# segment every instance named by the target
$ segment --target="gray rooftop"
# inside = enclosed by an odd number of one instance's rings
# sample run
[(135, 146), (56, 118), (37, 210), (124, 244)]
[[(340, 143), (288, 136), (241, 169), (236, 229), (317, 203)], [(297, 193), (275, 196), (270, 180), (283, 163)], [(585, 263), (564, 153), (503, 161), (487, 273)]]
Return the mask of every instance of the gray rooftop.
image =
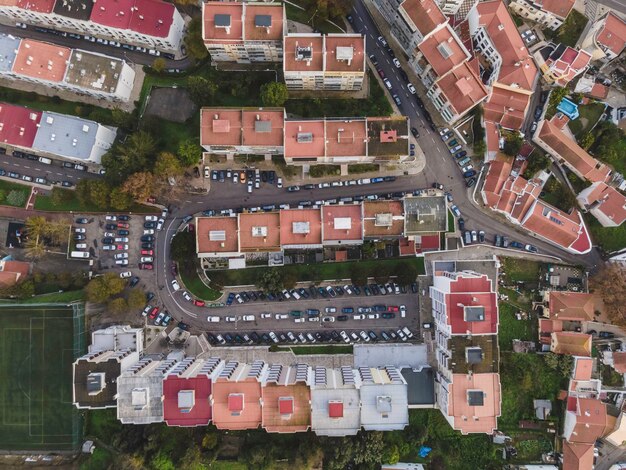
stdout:
[[(324, 368), (315, 368), (315, 383), (311, 387), (312, 429), (317, 435), (336, 436), (354, 435), (360, 430), (360, 395), (355, 383), (344, 383), (342, 371)], [(343, 412), (342, 417), (331, 417), (329, 411), (330, 402), (341, 403)], [(350, 371), (347, 375), (353, 377), (354, 371)]]
[(484, 404), (484, 392), (480, 390), (468, 390), (467, 393), (468, 404), (471, 406), (483, 406)]
[(383, 367), (391, 364), (401, 367), (419, 368), (428, 364), (427, 355), (427, 347), (423, 344), (379, 344), (375, 345), (359, 344), (355, 344), (353, 348), (354, 354), (354, 363), (355, 367)]
[(70, 84), (84, 88), (110, 94), (115, 93), (119, 82), (122, 69), (124, 65), (123, 61), (119, 59), (81, 50), (73, 50), (70, 57), (69, 64), (66, 73), (65, 81)]
[(0, 34), (0, 72), (7, 72), (11, 70), (16, 56), (16, 52), (18, 49), (21, 39), (13, 36), (5, 34)]
[(99, 127), (98, 123), (72, 116), (59, 114), (50, 112), (44, 112), (32, 148), (36, 150), (77, 160), (86, 161), (94, 161), (92, 157), (92, 152), (97, 142), (96, 137)]
[(361, 400), (361, 424), (365, 430), (377, 430), (381, 431), (394, 430), (402, 430), (408, 423), (408, 414), (407, 385), (403, 383), (385, 383), (367, 384), (363, 383), (360, 390)]
[(416, 407), (434, 405), (435, 401), (434, 386), (434, 373), (432, 367), (423, 367), (418, 369), (404, 368), (400, 371), (407, 383), (407, 387), (408, 405)]
[(407, 197), (404, 200), (405, 224), (405, 235), (408, 236), (419, 234), (437, 232), (443, 232), (447, 231), (448, 211), (445, 196), (429, 196)]
[(133, 367), (131, 372), (126, 372), (117, 379), (117, 390), (118, 394), (117, 405), (117, 417), (123, 424), (146, 424), (163, 421), (163, 405), (162, 401), (163, 389), (163, 371), (169, 369), (176, 361), (156, 361), (145, 357)]
[(272, 16), (270, 15), (256, 15), (255, 18), (255, 26), (258, 27), (271, 27), (272, 21)]
[(93, 0), (64, 0), (60, 1), (56, 1), (54, 7), (54, 13), (65, 17), (87, 21), (90, 19), (91, 14), (95, 1)]

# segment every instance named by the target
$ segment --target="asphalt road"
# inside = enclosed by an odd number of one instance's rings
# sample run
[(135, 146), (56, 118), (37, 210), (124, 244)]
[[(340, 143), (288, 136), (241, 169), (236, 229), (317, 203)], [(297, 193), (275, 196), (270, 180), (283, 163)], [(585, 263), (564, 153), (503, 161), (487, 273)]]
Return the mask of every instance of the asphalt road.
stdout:
[(12, 171), (20, 174), (20, 176), (27, 175), (34, 178), (41, 177), (51, 182), (69, 181), (75, 184), (81, 179), (90, 178), (98, 178), (96, 174), (64, 167), (60, 161), (54, 160), (52, 164), (48, 165), (35, 160), (30, 160), (26, 158), (21, 158), (13, 157), (10, 153), (0, 156), (0, 168), (6, 171)]

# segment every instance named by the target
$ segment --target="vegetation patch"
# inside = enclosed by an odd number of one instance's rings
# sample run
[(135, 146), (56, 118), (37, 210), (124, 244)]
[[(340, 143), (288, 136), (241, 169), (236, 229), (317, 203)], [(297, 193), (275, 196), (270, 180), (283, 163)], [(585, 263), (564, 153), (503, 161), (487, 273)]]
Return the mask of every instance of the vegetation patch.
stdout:
[(594, 244), (598, 246), (607, 253), (610, 253), (618, 251), (626, 247), (626, 223), (618, 227), (603, 227), (592, 214), (585, 214), (584, 216), (586, 224), (590, 231)]
[(574, 47), (589, 20), (587, 18), (576, 10), (572, 10), (563, 24), (555, 31), (547, 28), (542, 31), (546, 38), (567, 46)]
[(323, 345), (319, 346), (306, 346), (286, 348), (281, 348), (290, 350), (296, 355), (304, 355), (327, 354), (353, 354), (353, 346)]
[(309, 175), (314, 178), (317, 178), (327, 176), (338, 176), (342, 173), (339, 165), (312, 165), (309, 170)]
[(196, 298), (206, 301), (214, 301), (218, 299), (222, 296), (222, 292), (211, 288), (205, 285), (199, 277), (197, 271), (191, 272), (186, 269), (181, 271), (180, 274), (182, 282), (189, 292)]
[(0, 205), (5, 205), (15, 207), (24, 208), (31, 190), (30, 186), (10, 182), (2, 179), (0, 182)]
[(576, 200), (574, 195), (569, 188), (563, 185), (558, 179), (553, 176), (551, 176), (543, 187), (541, 198), (549, 204), (567, 213), (569, 213), (576, 204)]
[(500, 347), (502, 351), (512, 351), (512, 341), (517, 339), (523, 341), (537, 341), (537, 320), (517, 320), (515, 315), (520, 309), (516, 306), (505, 301), (499, 302), (499, 320), (498, 339)]
[(578, 106), (579, 118), (568, 123), (569, 128), (575, 135), (579, 139), (586, 133), (590, 131), (596, 124), (604, 112), (605, 108), (605, 104), (592, 102), (588, 104)]
[(537, 283), (539, 278), (541, 263), (534, 261), (527, 260), (519, 258), (506, 257), (502, 259), (503, 261), (503, 265), (502, 270), (505, 274), (506, 283), (515, 283), (519, 282), (530, 283)]
[(378, 164), (354, 164), (348, 166), (348, 174), (356, 174), (373, 172), (377, 172), (381, 169)]

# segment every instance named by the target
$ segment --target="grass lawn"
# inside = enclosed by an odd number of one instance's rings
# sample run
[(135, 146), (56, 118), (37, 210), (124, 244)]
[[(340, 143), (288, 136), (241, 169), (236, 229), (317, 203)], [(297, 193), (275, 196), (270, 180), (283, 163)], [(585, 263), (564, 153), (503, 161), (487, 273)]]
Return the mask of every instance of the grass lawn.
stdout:
[(454, 232), (455, 230), (455, 220), (454, 216), (450, 210), (448, 210), (448, 214), (447, 219), (448, 223), (448, 227), (447, 231), (450, 232)]
[(563, 24), (555, 31), (553, 31), (547, 28), (543, 30), (544, 35), (549, 39), (554, 39), (556, 43), (560, 43), (564, 45), (574, 47), (586, 25), (588, 20), (584, 15), (575, 10), (572, 10)]
[(499, 322), (498, 339), (500, 347), (502, 351), (512, 351), (512, 341), (516, 339), (524, 341), (537, 341), (536, 320), (516, 320), (515, 313), (520, 309), (504, 301), (499, 303)]
[[(333, 262), (327, 263), (290, 265), (290, 266), (273, 268), (281, 270), (286, 269), (294, 270), (297, 281), (308, 281), (317, 282), (322, 280), (326, 280), (330, 281), (335, 280), (350, 279), (351, 275), (351, 267), (356, 263), (360, 263), (369, 272), (371, 277), (382, 267), (390, 268), (392, 277), (395, 273), (394, 269), (401, 263), (412, 263), (416, 265), (419, 274), (425, 274), (423, 258), (411, 258), (409, 259), (396, 259), (376, 260), (345, 262)], [(244, 269), (213, 271), (208, 274), (212, 281), (221, 286), (254, 285), (259, 277), (268, 268), (266, 267)]]
[(503, 265), (502, 269), (506, 274), (506, 278), (508, 282), (516, 282), (520, 281), (533, 283), (538, 281), (540, 269), (540, 263), (538, 262), (516, 258), (503, 258)]
[[(344, 31), (327, 21), (310, 23), (311, 15), (304, 10), (302, 10), (288, 3), (285, 4), (287, 18), (298, 23), (307, 24), (319, 30), (323, 33), (343, 33)], [(344, 26), (341, 19), (334, 19), (332, 20), (340, 26)], [(301, 1), (292, 2), (298, 4), (304, 3)], [(305, 8), (306, 8), (306, 5), (299, 5)]]
[(60, 303), (65, 304), (70, 303), (76, 301), (81, 301), (85, 299), (85, 294), (83, 290), (77, 290), (75, 291), (57, 292), (40, 295), (38, 295), (30, 299), (20, 301), (19, 303), (26, 304)]
[(187, 289), (194, 297), (207, 301), (213, 301), (218, 299), (222, 294), (222, 292), (207, 287), (195, 273), (188, 274), (186, 270), (181, 270), (180, 274), (182, 282)]
[(352, 354), (353, 350), (352, 346), (324, 345), (318, 346), (306, 346), (286, 348), (280, 348), (286, 350), (291, 350), (294, 354), (299, 355), (327, 354)]
[[(0, 190), (2, 193), (0, 199), (0, 204), (15, 207), (24, 208), (31, 190), (29, 186), (24, 185), (10, 182), (5, 180), (0, 180)], [(20, 193), (20, 196), (15, 199), (18, 200), (23, 200), (23, 204), (13, 204), (9, 201), (7, 201), (7, 196), (14, 191)]]
[[(34, 208), (37, 210), (56, 212), (69, 212), (69, 211), (85, 213), (104, 213), (109, 210), (100, 208), (92, 204), (83, 205), (75, 198), (61, 204), (54, 204), (50, 196), (41, 195), (37, 195)], [(132, 213), (140, 213), (142, 214), (159, 212), (159, 210), (153, 207), (135, 203), (129, 208), (127, 212)]]
[(602, 249), (608, 253), (611, 253), (626, 248), (626, 223), (618, 227), (602, 227), (595, 217), (590, 214), (585, 214), (585, 221), (591, 233), (591, 237), (595, 245), (599, 245)]
[(86, 460), (80, 464), (80, 470), (107, 470), (113, 462), (113, 455), (105, 449), (101, 447), (96, 446), (94, 453), (88, 456)]
[(73, 309), (62, 306), (7, 306), (0, 307), (0, 375), (11, 380), (0, 380), (0, 403), (3, 418), (0, 424), (0, 446), (4, 449), (27, 450), (73, 450), (81, 443), (82, 431), (78, 410), (72, 405), (72, 363), (83, 351), (75, 350)]
[(580, 116), (575, 120), (568, 123), (570, 129), (578, 139), (579, 138), (590, 131), (600, 118), (604, 111), (605, 107), (602, 103), (589, 103), (578, 108)]

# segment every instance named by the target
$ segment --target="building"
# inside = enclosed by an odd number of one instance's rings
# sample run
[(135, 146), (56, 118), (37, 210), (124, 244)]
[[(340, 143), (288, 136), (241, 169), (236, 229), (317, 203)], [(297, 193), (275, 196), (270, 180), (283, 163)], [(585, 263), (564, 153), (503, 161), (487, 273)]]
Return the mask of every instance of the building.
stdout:
[(64, 91), (91, 96), (99, 99), (126, 103), (130, 98), (135, 78), (135, 71), (123, 60), (96, 53), (70, 48), (35, 40), (18, 38), (10, 35), (2, 34), (0, 38), (0, 55), (3, 59), (0, 69), (0, 76), (10, 79), (34, 84), (55, 90)]
[(267, 432), (288, 433), (307, 431), (311, 425), (311, 391), (309, 385), (311, 373), (310, 367), (305, 364), (297, 364), (293, 366), (285, 366), (278, 364), (272, 364), (262, 382), (262, 426)]
[(626, 20), (626, 6), (621, 2), (617, 2), (610, 0), (585, 0), (584, 4), (585, 6), (585, 16), (591, 22), (599, 21), (598, 20), (608, 13), (612, 13), (616, 16)]
[(490, 165), (481, 193), (485, 204), (493, 210), (504, 214), (509, 221), (524, 228), (535, 235), (569, 252), (577, 254), (588, 253), (591, 249), (591, 240), (587, 229), (580, 213), (574, 209), (568, 214), (550, 205), (539, 199), (543, 186), (543, 180), (536, 179), (528, 180), (520, 176), (513, 176), (511, 163), (501, 161), (493, 161)]
[(96, 0), (56, 0), (29, 2), (18, 0), (9, 0), (0, 7), (0, 15), (6, 19), (66, 32), (83, 34), (131, 45), (140, 46), (171, 52), (180, 50), (184, 27), (184, 20), (173, 4), (158, 0), (99, 0), (96, 7)]
[(48, 112), (43, 112), (35, 138), (31, 147), (35, 152), (45, 156), (64, 159), (85, 164), (92, 164), (99, 165), (103, 156), (111, 147), (116, 139), (117, 129), (104, 126), (95, 122), (72, 116)]
[(278, 212), (258, 212), (254, 213), (245, 213), (239, 214), (238, 220), (239, 220), (238, 232), (239, 240), (239, 251), (243, 253), (273, 252), (281, 250), (280, 231), (280, 216)]
[(322, 244), (329, 246), (357, 245), (363, 243), (363, 232), (362, 213), (360, 205), (325, 205), (321, 207), (322, 220)]
[(558, 124), (559, 117), (558, 114), (551, 120), (543, 120), (539, 123), (537, 131), (534, 135), (533, 140), (554, 158), (557, 163), (565, 165), (580, 178), (585, 179), (593, 183), (598, 182), (606, 182), (611, 174), (610, 168), (594, 158), (583, 149), (571, 138), (562, 131)]
[(139, 361), (140, 355), (143, 350), (143, 329), (117, 325), (101, 330), (92, 332), (92, 341), (87, 353), (76, 360), (73, 365), (73, 404), (80, 409), (96, 409), (116, 407), (118, 394), (117, 387), (117, 379), (121, 374)]
[(311, 399), (311, 430), (321, 436), (339, 436), (356, 435), (361, 428), (360, 417), (360, 394), (356, 380), (359, 376), (351, 367), (343, 367), (339, 370), (320, 367), (315, 367), (314, 372), (314, 377), (310, 387)]
[(613, 429), (616, 419), (608, 414), (606, 405), (598, 399), (590, 398), (582, 398), (574, 396), (569, 396), (567, 400), (567, 406), (565, 414), (563, 437), (570, 443), (579, 444), (594, 444), (596, 440), (600, 438)]
[(239, 256), (238, 217), (196, 217), (195, 221), (196, 231), (196, 252), (199, 258), (203, 258), (222, 257), (226, 258)]
[(281, 245), (283, 249), (317, 249), (322, 248), (322, 214), (320, 210), (316, 209), (308, 209), (284, 209), (280, 211), (280, 233)]
[(591, 54), (583, 50), (577, 50), (569, 46), (548, 44), (535, 53), (534, 57), (542, 73), (545, 80), (550, 84), (556, 84), (562, 87), (566, 87), (569, 83), (573, 79), (586, 71), (592, 58)]
[(363, 211), (363, 235), (365, 239), (377, 240), (382, 239), (400, 239), (404, 234), (405, 217), (404, 210), (404, 206), (407, 202), (397, 201), (377, 200), (375, 201), (364, 201), (362, 205)]
[(222, 2), (210, 1), (202, 4), (202, 37), (211, 57), (212, 62), (234, 62), (242, 64), (261, 62), (280, 62), (283, 58), (282, 41), (287, 32), (285, 11), (283, 3), (249, 2), (236, 2), (228, 1)]
[(548, 303), (544, 310), (544, 316), (548, 316), (551, 320), (572, 321), (582, 322), (585, 321), (593, 321), (596, 309), (596, 299), (594, 295), (588, 293), (550, 290), (544, 294), (544, 302)]
[(524, 19), (537, 23), (542, 26), (554, 30), (558, 29), (563, 23), (569, 14), (573, 7), (575, 2), (574, 0), (514, 0), (509, 5), (512, 11)]
[[(626, 46), (626, 7), (624, 7), (623, 15), (620, 15), (610, 11), (603, 15), (598, 16), (596, 20), (586, 29), (584, 34), (579, 41), (580, 47), (592, 55), (593, 60), (607, 63), (619, 56)], [(588, 0), (586, 5), (595, 4), (603, 5), (595, 0)], [(613, 2), (613, 5), (617, 6), (619, 2)]]
[(30, 274), (30, 263), (22, 261), (18, 261), (12, 260), (9, 256), (7, 258), (0, 260), (0, 287), (6, 288), (17, 284), (18, 283), (23, 281)]
[(332, 34), (324, 35), (316, 33), (292, 33), (284, 36), (284, 50), (283, 69), (284, 77), (287, 88), (295, 90), (357, 91), (362, 89), (366, 68), (366, 57), (365, 36), (358, 34)]
[(599, 180), (579, 193), (577, 197), (579, 204), (591, 213), (600, 223), (604, 227), (616, 227), (621, 225), (626, 219), (626, 197), (614, 188)]
[(210, 398), (213, 424), (219, 429), (235, 430), (256, 429), (262, 424), (262, 401), (261, 378), (268, 366), (261, 361), (256, 361), (249, 365), (229, 360), (213, 382)]
[(143, 358), (122, 373), (117, 380), (117, 418), (124, 424), (146, 424), (162, 422), (164, 418), (163, 407), (163, 381), (168, 372), (177, 364), (176, 359), (159, 360), (145, 355)]
[(551, 335), (550, 351), (556, 354), (564, 354), (576, 356), (587, 357), (591, 357), (592, 336), (587, 334), (568, 331), (553, 331)]
[(398, 369), (392, 366), (382, 368), (368, 367), (359, 367), (358, 373), (361, 384), (360, 390), (361, 404), (361, 414), (360, 418), (363, 429), (367, 431), (380, 431), (401, 430), (408, 425), (408, 415), (407, 386), (406, 381)]
[[(391, 26), (391, 33), (406, 53), (411, 56), (418, 45), (425, 37), (444, 26), (447, 20), (444, 14), (437, 5), (434, 0), (405, 0), (400, 3), (394, 9), (392, 18), (388, 20)], [(382, 2), (376, 1), (377, 6), (389, 2)]]

